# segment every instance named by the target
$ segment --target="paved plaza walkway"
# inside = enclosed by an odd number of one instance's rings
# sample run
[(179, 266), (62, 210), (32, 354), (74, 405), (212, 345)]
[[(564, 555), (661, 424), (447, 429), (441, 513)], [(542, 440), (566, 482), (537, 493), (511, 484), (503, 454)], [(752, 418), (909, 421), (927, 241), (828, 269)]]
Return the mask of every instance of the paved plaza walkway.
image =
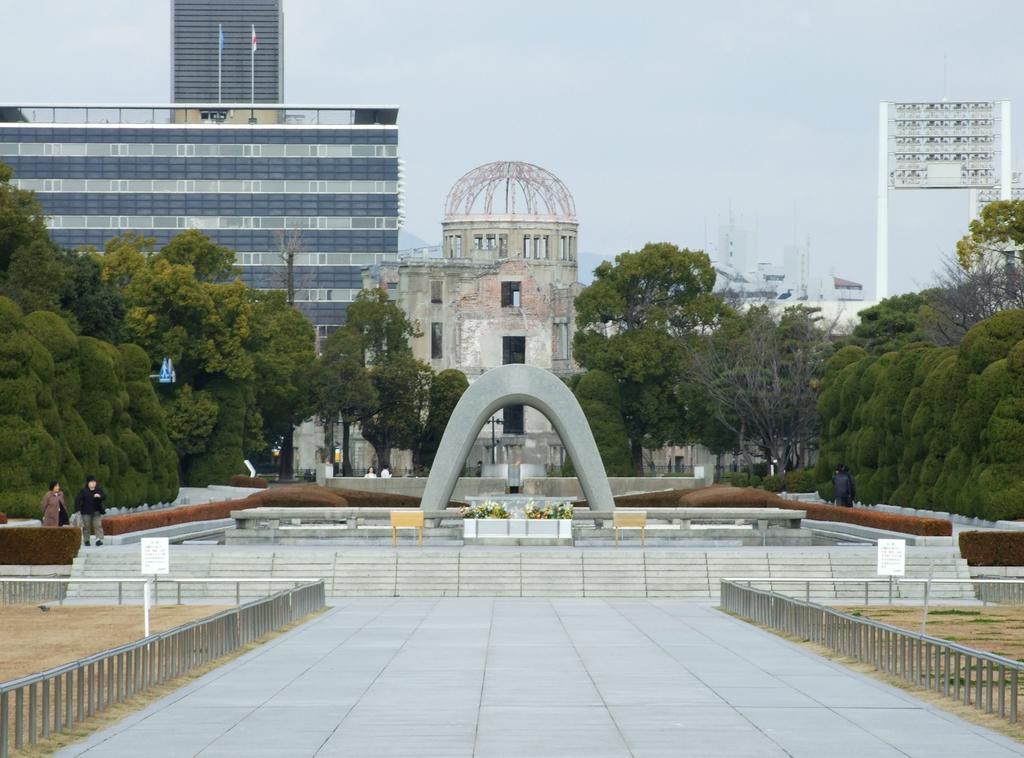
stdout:
[(347, 600), (306, 625), (221, 668), (59, 755), (105, 758), (175, 756), (360, 756), (613, 757), (698, 756), (771, 758), (777, 756), (840, 757), (920, 756), (926, 758), (1024, 755), (1024, 746), (926, 705), (910, 695), (815, 656), (792, 644), (721, 613), (706, 603), (672, 599), (371, 599)]

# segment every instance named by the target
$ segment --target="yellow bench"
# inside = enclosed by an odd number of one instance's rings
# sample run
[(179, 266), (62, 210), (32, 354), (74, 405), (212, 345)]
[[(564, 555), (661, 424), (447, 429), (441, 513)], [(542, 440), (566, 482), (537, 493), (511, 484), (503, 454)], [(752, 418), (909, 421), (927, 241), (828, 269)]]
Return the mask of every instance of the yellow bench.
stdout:
[(646, 512), (615, 512), (613, 517), (615, 544), (619, 545), (619, 533), (621, 528), (639, 528), (640, 532), (641, 545), (645, 545), (645, 530), (647, 518)]
[(418, 530), (418, 542), (419, 546), (423, 546), (424, 522), (424, 515), (423, 511), (392, 511), (390, 515), (391, 519), (392, 547), (397, 546), (397, 529), (402, 528), (414, 528)]

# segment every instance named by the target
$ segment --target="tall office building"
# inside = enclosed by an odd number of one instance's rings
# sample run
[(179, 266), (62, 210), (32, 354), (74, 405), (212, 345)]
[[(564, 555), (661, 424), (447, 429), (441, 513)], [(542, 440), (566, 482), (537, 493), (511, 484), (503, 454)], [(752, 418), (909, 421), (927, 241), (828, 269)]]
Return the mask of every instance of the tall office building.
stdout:
[[(283, 81), (283, 23), (282, 0), (171, 0), (171, 51), (172, 101), (179, 103), (280, 103), (284, 100)], [(253, 54), (253, 29), (256, 36), (256, 50)]]
[(254, 111), (246, 105), (29, 106), (0, 104), (0, 160), (13, 167), (16, 186), (37, 191), (54, 241), (67, 248), (90, 245), (102, 250), (107, 239), (126, 231), (137, 231), (163, 245), (183, 229), (196, 228), (235, 251), (244, 282), (259, 289), (285, 289), (288, 257), (292, 262), (296, 303), (316, 326), (321, 336), (343, 323), (347, 306), (361, 287), (361, 267), (396, 257), (400, 211), (397, 107), (294, 106), (265, 105)]

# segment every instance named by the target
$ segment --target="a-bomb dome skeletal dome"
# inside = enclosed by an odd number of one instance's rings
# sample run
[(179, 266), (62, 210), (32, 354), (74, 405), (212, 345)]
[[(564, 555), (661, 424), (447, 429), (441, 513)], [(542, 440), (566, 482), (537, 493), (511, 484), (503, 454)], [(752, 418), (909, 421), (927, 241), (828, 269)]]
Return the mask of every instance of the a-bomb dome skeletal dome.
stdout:
[(576, 223), (575, 204), (571, 193), (558, 177), (545, 169), (529, 163), (513, 161), (499, 161), (482, 165), (468, 172), (455, 183), (448, 195), (445, 204), (445, 221), (494, 217), (516, 218)]

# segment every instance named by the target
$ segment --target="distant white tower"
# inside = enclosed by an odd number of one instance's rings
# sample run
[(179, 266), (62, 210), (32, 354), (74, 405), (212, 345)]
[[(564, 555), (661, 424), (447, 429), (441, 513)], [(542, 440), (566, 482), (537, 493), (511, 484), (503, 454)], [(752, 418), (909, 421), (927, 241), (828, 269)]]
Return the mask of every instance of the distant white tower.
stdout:
[(728, 224), (719, 226), (718, 235), (718, 256), (720, 265), (727, 266), (737, 273), (746, 274), (754, 269), (754, 262), (750, 260), (748, 236), (746, 230), (737, 226), (731, 212)]

